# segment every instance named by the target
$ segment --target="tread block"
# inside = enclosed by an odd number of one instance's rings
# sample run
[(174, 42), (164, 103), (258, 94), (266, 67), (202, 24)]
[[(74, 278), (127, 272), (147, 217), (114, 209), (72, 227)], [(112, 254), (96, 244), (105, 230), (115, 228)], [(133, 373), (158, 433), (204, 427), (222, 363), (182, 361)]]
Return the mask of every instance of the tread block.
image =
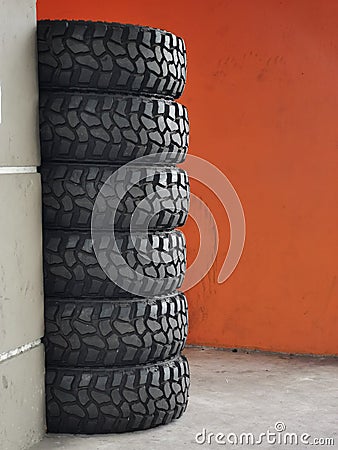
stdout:
[(124, 163), (142, 157), (150, 155), (150, 161), (156, 161), (177, 164), (184, 161), (187, 151), (189, 140), (189, 122), (186, 108), (181, 104), (168, 100), (135, 96), (94, 93), (43, 91), (40, 94), (40, 131), (41, 153), (43, 161), (51, 161), (117, 163)]
[(44, 340), (46, 351), (46, 360), (48, 365), (69, 366), (111, 366), (136, 365), (168, 359), (180, 353), (185, 344), (188, 326), (188, 317), (187, 302), (183, 293), (177, 292), (171, 295), (146, 299), (121, 300), (101, 299), (88, 300), (84, 299), (60, 299), (46, 298), (45, 310), (46, 332)]
[(186, 76), (186, 53), (184, 41), (168, 32), (151, 28), (125, 24), (68, 20), (56, 21), (43, 20), (38, 22), (38, 37), (39, 79), (41, 88), (70, 88), (77, 89), (115, 91), (154, 94), (176, 98), (182, 94), (184, 88)]
[[(169, 230), (183, 226), (188, 216), (189, 202), (189, 183), (187, 173), (183, 170), (175, 167), (159, 168), (132, 166), (126, 166), (118, 170), (120, 174), (118, 183), (110, 183), (109, 193), (105, 197), (105, 206), (99, 214), (97, 208), (95, 219), (100, 228), (110, 230), (113, 226), (118, 230), (129, 230), (132, 218), (138, 229), (163, 230)], [(41, 169), (43, 193), (43, 216), (44, 226), (50, 228), (77, 229), (90, 229), (91, 225), (93, 207), (97, 196), (104, 184), (117, 169), (110, 166), (71, 164), (45, 164)], [(126, 193), (119, 202), (119, 193), (125, 189)], [(129, 189), (129, 183), (136, 183), (132, 180), (141, 180)], [(142, 205), (137, 208), (141, 201)]]
[(46, 375), (47, 431), (54, 433), (83, 433), (87, 434), (121, 432), (145, 429), (168, 423), (180, 417), (187, 407), (190, 378), (188, 362), (184, 356), (178, 356), (172, 359), (159, 363), (123, 368), (112, 368), (104, 367), (87, 369), (81, 368), (48, 367)]
[[(114, 274), (123, 284), (123, 289), (109, 279), (101, 267), (96, 256), (90, 231), (76, 231), (44, 230), (44, 262), (45, 296), (50, 297), (120, 297), (134, 297), (133, 291), (143, 297), (163, 295), (173, 292), (180, 287), (183, 281), (186, 265), (185, 239), (183, 233), (177, 230), (166, 232), (136, 236), (136, 246), (128, 233), (115, 233), (115, 242), (109, 234), (104, 233), (98, 244), (99, 250), (107, 261), (107, 271)], [(114, 249), (115, 243), (124, 260), (123, 265), (119, 266), (116, 263), (116, 253)], [(133, 268), (132, 278), (125, 277), (125, 266)], [(145, 249), (143, 257), (138, 250)]]

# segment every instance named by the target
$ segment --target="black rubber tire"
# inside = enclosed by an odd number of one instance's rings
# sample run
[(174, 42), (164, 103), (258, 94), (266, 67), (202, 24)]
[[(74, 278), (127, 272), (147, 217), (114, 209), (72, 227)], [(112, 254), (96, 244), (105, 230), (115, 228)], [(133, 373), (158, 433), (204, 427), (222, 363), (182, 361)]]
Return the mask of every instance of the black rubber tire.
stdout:
[(119, 368), (79, 368), (47, 367), (46, 380), (47, 431), (53, 433), (74, 433), (89, 434), (122, 432), (146, 429), (168, 423), (180, 417), (187, 407), (190, 378), (188, 362), (184, 356), (178, 356), (172, 359), (153, 364)]
[(186, 108), (182, 105), (170, 100), (144, 97), (115, 95), (115, 94), (58, 92), (49, 91), (40, 93), (40, 140), (42, 161), (51, 161), (115, 163), (123, 164), (138, 158), (150, 155), (149, 162), (179, 163), (183, 162), (186, 156), (189, 139), (189, 122)]
[[(110, 230), (114, 224), (115, 230), (129, 230), (132, 217), (139, 229), (160, 230), (168, 230), (183, 226), (188, 216), (189, 202), (189, 183), (187, 174), (184, 170), (173, 167), (153, 167), (125, 166), (120, 169), (120, 183), (110, 183), (109, 195), (105, 197), (107, 207), (95, 218), (101, 229)], [(43, 214), (44, 226), (48, 228), (77, 229), (90, 229), (93, 207), (98, 193), (103, 185), (118, 168), (109, 166), (73, 164), (44, 164), (41, 169), (43, 192)], [(117, 207), (119, 196), (117, 194), (125, 189), (127, 193)], [(136, 179), (141, 181), (128, 190), (127, 186), (130, 181)], [(115, 221), (112, 215), (115, 210), (111, 205), (115, 199), (116, 202)], [(143, 205), (135, 211), (138, 204), (148, 197)]]
[(176, 98), (182, 94), (184, 88), (186, 76), (186, 54), (184, 41), (171, 33), (161, 30), (140, 26), (126, 24), (82, 21), (70, 21), (66, 20), (56, 21), (43, 20), (38, 22), (39, 83), (41, 88), (66, 88), (92, 90), (116, 91), (154, 94)]
[(183, 293), (177, 292), (171, 295), (159, 297), (122, 300), (98, 299), (94, 300), (78, 299), (59, 299), (47, 298), (45, 304), (45, 338), (46, 360), (49, 365), (86, 367), (93, 366), (120, 366), (144, 364), (171, 358), (180, 353), (184, 347), (186, 340), (188, 324), (188, 315), (187, 302)]
[[(131, 240), (129, 233), (116, 233), (116, 243), (128, 265), (136, 271), (131, 279), (124, 276), (124, 267), (117, 267), (115, 254), (111, 249), (113, 245), (113, 240), (108, 233), (104, 234), (99, 248), (109, 259), (107, 264), (113, 267), (119, 277), (125, 284), (123, 289), (110, 280), (102, 269), (94, 252), (91, 231), (76, 231), (44, 230), (44, 255), (45, 293), (46, 297), (88, 297), (117, 298), (122, 297), (131, 298), (136, 296), (130, 292), (137, 290), (139, 296), (148, 297), (168, 294), (178, 289), (182, 285), (186, 267), (185, 239), (183, 233), (177, 230), (159, 233), (149, 233), (148, 238), (140, 235), (139, 241), (144, 244), (150, 242), (152, 248), (159, 252), (160, 258), (156, 263), (145, 260), (137, 252)], [(140, 282), (138, 274), (150, 277), (150, 281)]]

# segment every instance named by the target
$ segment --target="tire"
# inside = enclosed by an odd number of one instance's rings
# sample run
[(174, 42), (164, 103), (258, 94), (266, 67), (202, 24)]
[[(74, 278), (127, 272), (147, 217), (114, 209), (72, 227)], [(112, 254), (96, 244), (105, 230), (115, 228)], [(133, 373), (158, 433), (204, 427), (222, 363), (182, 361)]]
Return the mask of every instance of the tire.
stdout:
[[(123, 287), (118, 286), (108, 278), (99, 263), (93, 248), (92, 236), (90, 231), (76, 231), (44, 230), (44, 257), (45, 291), (46, 297), (98, 297), (107, 298), (116, 297), (131, 298), (135, 296), (148, 297), (168, 294), (179, 288), (183, 281), (186, 265), (185, 239), (183, 233), (177, 230), (160, 233), (152, 233), (147, 236), (141, 235), (137, 238), (137, 249), (145, 248), (145, 258), (135, 248), (129, 233), (116, 233), (116, 244), (125, 261), (123, 265), (117, 265), (117, 254), (113, 247), (115, 243), (111, 235), (106, 233), (97, 239), (97, 248), (102, 261), (106, 261), (106, 270), (118, 278)], [(126, 275), (126, 268), (132, 267), (133, 271), (131, 276)], [(152, 257), (153, 261), (149, 261), (148, 256)]]
[(124, 366), (144, 364), (169, 359), (180, 353), (185, 344), (187, 334), (188, 320), (187, 302), (183, 293), (177, 292), (171, 295), (146, 299), (121, 300), (99, 299), (94, 300), (78, 299), (57, 299), (47, 298), (45, 305), (45, 336), (46, 360), (48, 365), (85, 367), (94, 366)]
[(66, 88), (90, 90), (101, 90), (115, 92), (120, 91), (125, 92), (155, 94), (166, 97), (178, 98), (183, 92), (186, 76), (186, 55), (184, 41), (171, 33), (156, 29), (133, 25), (113, 23), (63, 20), (59, 21), (38, 21), (39, 80), (41, 89), (48, 88)]
[(150, 155), (150, 162), (157, 162), (176, 164), (183, 162), (186, 156), (189, 138), (189, 122), (186, 108), (182, 105), (170, 100), (153, 98), (96, 93), (90, 93), (58, 92), (50, 91), (40, 93), (40, 138), (42, 161), (49, 161), (116, 163), (122, 164), (141, 157)]
[[(187, 173), (183, 170), (175, 167), (155, 167), (125, 166), (118, 171), (119, 182), (111, 181), (105, 195), (103, 209), (96, 208), (94, 221), (101, 229), (110, 230), (114, 224), (115, 230), (129, 230), (132, 218), (138, 229), (160, 230), (169, 230), (183, 226), (188, 216), (189, 202), (189, 185)], [(45, 227), (79, 230), (84, 229), (90, 229), (94, 203), (101, 188), (111, 175), (115, 173), (118, 167), (100, 166), (73, 164), (45, 164), (41, 169), (43, 192), (43, 218)], [(119, 203), (119, 193), (127, 191)], [(128, 190), (128, 185), (137, 182), (133, 187)], [(144, 200), (140, 208), (136, 207)]]
[(47, 425), (48, 432), (55, 433), (76, 433), (88, 434), (122, 432), (145, 429), (168, 423), (180, 417), (187, 407), (190, 378), (188, 362), (185, 357), (178, 356), (173, 359), (154, 364), (120, 368), (105, 367), (85, 369), (79, 368), (47, 367), (46, 381)]

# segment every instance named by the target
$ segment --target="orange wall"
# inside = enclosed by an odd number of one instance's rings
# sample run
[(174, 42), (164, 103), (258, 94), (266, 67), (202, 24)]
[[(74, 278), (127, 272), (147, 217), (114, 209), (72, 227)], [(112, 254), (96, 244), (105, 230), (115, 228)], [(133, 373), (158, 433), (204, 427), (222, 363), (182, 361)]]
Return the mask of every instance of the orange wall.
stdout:
[[(334, 0), (167, 0), (124, 1), (104, 0), (38, 0), (38, 17), (115, 21), (147, 25), (167, 29), (185, 38), (188, 54), (188, 77), (186, 89), (181, 101), (189, 107), (191, 126), (191, 140), (190, 153), (206, 158), (221, 169), (231, 181), (242, 201), (247, 223), (247, 237), (243, 256), (233, 275), (222, 285), (216, 284), (217, 276), (227, 249), (229, 233), (227, 217), (214, 196), (196, 182), (192, 182), (192, 190), (206, 201), (214, 213), (221, 235), (220, 251), (213, 269), (197, 286), (188, 292), (190, 311), (190, 343), (226, 347), (244, 347), (278, 351), (330, 354), (338, 354), (337, 230), (338, 78), (338, 2)], [(191, 260), (199, 241), (196, 229), (191, 220), (185, 228)]]

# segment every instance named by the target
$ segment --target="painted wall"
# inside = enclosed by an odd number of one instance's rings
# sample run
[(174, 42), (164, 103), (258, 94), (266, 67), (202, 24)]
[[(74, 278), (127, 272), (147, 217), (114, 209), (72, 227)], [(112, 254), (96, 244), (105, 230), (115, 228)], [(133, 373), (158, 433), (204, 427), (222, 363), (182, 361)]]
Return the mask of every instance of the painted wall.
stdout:
[[(338, 3), (334, 0), (298, 0), (288, 1), (266, 0), (171, 0), (163, 3), (156, 0), (132, 1), (38, 0), (38, 17), (116, 21), (148, 25), (170, 30), (185, 38), (188, 52), (188, 79), (186, 89), (181, 101), (189, 107), (191, 126), (191, 153), (207, 159), (221, 169), (234, 185), (243, 204), (247, 225), (247, 237), (243, 257), (233, 275), (222, 285), (217, 284), (217, 277), (228, 246), (229, 226), (226, 214), (215, 197), (197, 182), (192, 182), (192, 191), (206, 201), (213, 212), (221, 235), (219, 254), (212, 270), (197, 286), (188, 292), (190, 311), (190, 343), (226, 347), (244, 347), (287, 352), (338, 354), (337, 229), (338, 222), (337, 197), (338, 128), (337, 123), (338, 92)], [(184, 230), (188, 240), (189, 259), (193, 260), (199, 241), (196, 227), (191, 220)]]

